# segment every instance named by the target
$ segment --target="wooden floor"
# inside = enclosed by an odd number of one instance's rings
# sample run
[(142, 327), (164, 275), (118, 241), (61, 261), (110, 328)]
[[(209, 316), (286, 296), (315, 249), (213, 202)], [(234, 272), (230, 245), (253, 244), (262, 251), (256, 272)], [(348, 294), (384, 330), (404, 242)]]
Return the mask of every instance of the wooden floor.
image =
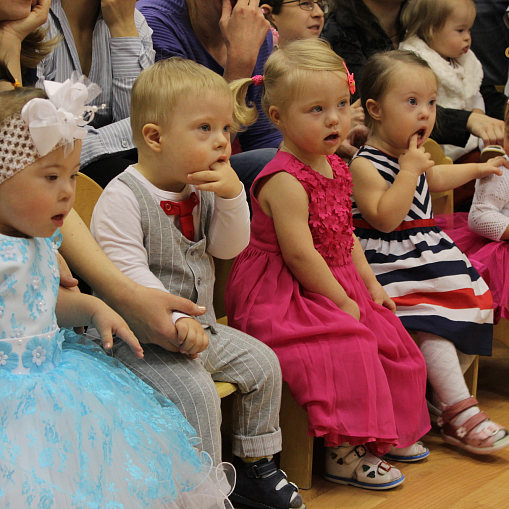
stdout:
[[(313, 489), (300, 491), (308, 509), (483, 509), (490, 508), (509, 509), (509, 448), (495, 455), (487, 456), (474, 456), (460, 451), (444, 443), (435, 428), (422, 440), (432, 450), (429, 458), (417, 464), (398, 464), (407, 479), (400, 487), (384, 492), (370, 491), (352, 487), (337, 485), (324, 480), (319, 474), (323, 469), (323, 458), (320, 458), (320, 447), (316, 446)], [(494, 420), (509, 427), (509, 348), (495, 341), (493, 358), (481, 358), (479, 378), (478, 398), (482, 408)]]

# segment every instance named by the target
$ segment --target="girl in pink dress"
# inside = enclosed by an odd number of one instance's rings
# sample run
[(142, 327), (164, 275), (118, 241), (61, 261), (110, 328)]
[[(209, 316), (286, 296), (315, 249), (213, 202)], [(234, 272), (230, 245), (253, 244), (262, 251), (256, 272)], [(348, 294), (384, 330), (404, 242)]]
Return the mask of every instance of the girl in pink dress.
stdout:
[(237, 82), (238, 97), (242, 97), (246, 85), (263, 82), (262, 107), (283, 135), (284, 141), (276, 157), (258, 176), (252, 190), (253, 218), (250, 245), (236, 258), (226, 290), (227, 313), (230, 324), (257, 337), (276, 351), (284, 376), (297, 403), (307, 410), (310, 436), (324, 436), (327, 448), (325, 477), (334, 482), (378, 490), (392, 488), (405, 480), (401, 472), (378, 457), (383, 455), (397, 461), (416, 461), (428, 456), (429, 450), (416, 441), (430, 429), (425, 400), (426, 368), (420, 351), (393, 313), (395, 306), (376, 279), (353, 232), (351, 212), (351, 180), (348, 168), (334, 153), (348, 134), (350, 123), (349, 102), (355, 83), (343, 62), (323, 40), (310, 39), (292, 42), (273, 54), (266, 63), (264, 76)]

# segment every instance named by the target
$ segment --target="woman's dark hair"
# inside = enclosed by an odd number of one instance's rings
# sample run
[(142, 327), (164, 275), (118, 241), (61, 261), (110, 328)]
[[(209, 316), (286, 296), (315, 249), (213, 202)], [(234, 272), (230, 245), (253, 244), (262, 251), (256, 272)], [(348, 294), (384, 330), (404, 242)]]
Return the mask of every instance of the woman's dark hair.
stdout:
[[(361, 28), (367, 37), (377, 38), (379, 35), (375, 28), (379, 23), (376, 17), (366, 5), (363, 0), (334, 0), (334, 15), (342, 16), (345, 15), (352, 19), (353, 22)], [(404, 0), (402, 1), (396, 22), (396, 34), (398, 42), (402, 40), (404, 35), (404, 31), (401, 22), (401, 12), (408, 0)], [(393, 34), (386, 34), (390, 36)]]

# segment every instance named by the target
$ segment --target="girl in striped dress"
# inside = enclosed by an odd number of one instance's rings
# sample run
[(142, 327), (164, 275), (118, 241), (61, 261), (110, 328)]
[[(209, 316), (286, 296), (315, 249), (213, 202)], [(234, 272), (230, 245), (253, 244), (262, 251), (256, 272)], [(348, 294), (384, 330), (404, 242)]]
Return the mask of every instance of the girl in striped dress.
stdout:
[(418, 343), (426, 361), (429, 380), (434, 390), (435, 403), (441, 416), (438, 421), (445, 441), (477, 454), (489, 454), (509, 445), (508, 431), (492, 421), (477, 407), (478, 402), (470, 396), (463, 375), (476, 354), (491, 355), (493, 312), (492, 297), (486, 284), (449, 237), (437, 227), (432, 213), (430, 191), (444, 191), (490, 174), (501, 174), (499, 166), (509, 166), (501, 156), (486, 163), (435, 167), (422, 146), (434, 126), (436, 113), (437, 79), (427, 63), (411, 52), (396, 51), (372, 56), (366, 65), (360, 91), (362, 104), (366, 114), (366, 124), (373, 132), (367, 144), (358, 151), (350, 166), (354, 185), (354, 225), (367, 259), (381, 284), (396, 304), (396, 311), (406, 328), (417, 332)]

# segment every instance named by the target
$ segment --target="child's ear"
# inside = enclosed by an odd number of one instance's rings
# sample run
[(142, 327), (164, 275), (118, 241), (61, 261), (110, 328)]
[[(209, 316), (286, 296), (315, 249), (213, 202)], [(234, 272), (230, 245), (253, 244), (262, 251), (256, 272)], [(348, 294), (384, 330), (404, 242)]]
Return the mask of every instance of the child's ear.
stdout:
[(273, 15), (273, 7), (267, 4), (262, 4), (260, 7), (262, 11), (262, 12), (267, 20), (273, 23), (275, 22)]
[(366, 102), (366, 109), (368, 113), (373, 119), (377, 121), (380, 120), (381, 114), (381, 109), (379, 105), (376, 101), (372, 99), (368, 99)]
[(278, 107), (276, 106), (270, 106), (268, 114), (269, 114), (269, 118), (276, 126), (280, 127), (281, 125), (281, 113)]
[(145, 143), (150, 149), (156, 152), (160, 152), (161, 148), (160, 138), (161, 138), (161, 127), (155, 124), (150, 123), (143, 126), (142, 132)]

